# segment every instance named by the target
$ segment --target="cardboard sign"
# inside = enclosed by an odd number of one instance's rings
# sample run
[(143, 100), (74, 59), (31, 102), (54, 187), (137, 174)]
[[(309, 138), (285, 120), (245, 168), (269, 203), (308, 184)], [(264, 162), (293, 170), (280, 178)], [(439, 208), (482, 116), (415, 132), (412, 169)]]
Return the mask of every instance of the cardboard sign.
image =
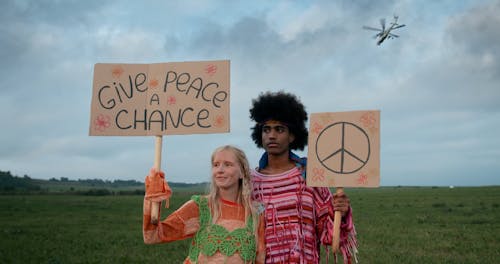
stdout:
[(378, 187), (380, 183), (380, 111), (353, 111), (349, 112), (315, 113), (311, 114), (309, 130), (308, 145), (307, 178), (307, 185), (318, 187)]
[(230, 122), (229, 110), (230, 102), (229, 60), (217, 61), (181, 62), (147, 64), (96, 64), (94, 70), (93, 91), (91, 107), (90, 126), (89, 135), (94, 136), (134, 136), (213, 133), (229, 132)]

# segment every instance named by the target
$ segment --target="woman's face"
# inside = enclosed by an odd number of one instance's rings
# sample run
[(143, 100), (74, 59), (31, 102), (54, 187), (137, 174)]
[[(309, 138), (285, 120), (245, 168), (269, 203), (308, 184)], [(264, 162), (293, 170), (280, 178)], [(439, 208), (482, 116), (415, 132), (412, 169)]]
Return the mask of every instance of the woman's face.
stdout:
[(212, 164), (212, 176), (216, 186), (222, 189), (227, 189), (238, 188), (239, 180), (242, 176), (242, 172), (239, 164), (235, 155), (231, 151), (227, 150), (218, 151), (214, 156)]

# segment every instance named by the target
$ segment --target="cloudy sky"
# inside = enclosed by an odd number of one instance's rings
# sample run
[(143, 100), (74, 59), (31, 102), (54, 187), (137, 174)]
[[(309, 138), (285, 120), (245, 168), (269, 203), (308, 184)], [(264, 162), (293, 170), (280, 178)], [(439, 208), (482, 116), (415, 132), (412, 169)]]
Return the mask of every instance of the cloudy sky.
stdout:
[[(500, 1), (467, 0), (421, 1), (190, 1), (99, 1), (6, 0), (0, 2), (0, 116), (1, 126), (0, 149), (0, 170), (41, 179), (66, 177), (70, 179), (142, 180), (154, 161), (154, 137), (97, 137), (88, 135), (94, 63), (149, 63), (208, 60), (231, 60), (231, 133), (164, 136), (162, 168), (167, 171), (167, 180), (174, 182), (200, 182), (209, 180), (209, 157), (215, 146), (233, 144), (243, 148), (254, 167), (262, 151), (256, 148), (250, 138), (249, 108), (252, 99), (262, 92), (284, 90), (298, 95), (309, 113), (375, 109), (381, 110), (381, 185), (441, 185), (470, 186), (500, 184), (500, 29)], [(380, 47), (372, 37), (376, 32), (363, 30), (362, 25), (377, 26), (381, 17), (391, 21), (394, 14), (399, 15), (399, 22), (408, 26), (397, 30), (401, 38), (386, 40)]]

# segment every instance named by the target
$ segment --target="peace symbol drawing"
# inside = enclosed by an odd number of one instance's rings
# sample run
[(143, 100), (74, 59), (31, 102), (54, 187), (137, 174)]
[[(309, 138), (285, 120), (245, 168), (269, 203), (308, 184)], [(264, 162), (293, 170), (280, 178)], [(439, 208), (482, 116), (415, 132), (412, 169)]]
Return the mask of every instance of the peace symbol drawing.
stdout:
[[(357, 171), (364, 167), (369, 160), (370, 152), (370, 141), (368, 135), (362, 128), (355, 124), (348, 122), (337, 122), (326, 127), (319, 135), (316, 140), (315, 148), (317, 157), (321, 164), (327, 169), (333, 172), (341, 174), (349, 174)], [(360, 147), (358, 148), (354, 147), (357, 143)]]
[(308, 142), (308, 146), (307, 184), (311, 186), (350, 187), (378, 187), (380, 180), (379, 170), (380, 150), (379, 142), (380, 120), (380, 111), (353, 111), (345, 112), (313, 113), (310, 119), (310, 128)]

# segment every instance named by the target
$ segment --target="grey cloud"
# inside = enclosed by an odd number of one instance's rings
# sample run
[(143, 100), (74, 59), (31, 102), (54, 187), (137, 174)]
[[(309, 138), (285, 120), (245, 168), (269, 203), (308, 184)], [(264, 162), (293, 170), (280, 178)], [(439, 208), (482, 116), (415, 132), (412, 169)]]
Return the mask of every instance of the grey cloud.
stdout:
[(496, 60), (498, 61), (500, 54), (500, 46), (497, 44), (500, 43), (500, 32), (497, 27), (500, 23), (500, 1), (493, 1), (468, 10), (464, 13), (455, 16), (451, 18), (446, 30), (444, 34), (449, 34), (449, 36), (454, 43), (463, 47), (469, 52), (476, 55), (481, 56), (486, 52), (494, 54)]
[(493, 1), (474, 8), (452, 18), (449, 23), (445, 32), (447, 35), (447, 40), (451, 42), (459, 48), (460, 55), (463, 59), (462, 65), (468, 70), (465, 74), (471, 74), (480, 76), (477, 85), (471, 84), (471, 86), (479, 88), (485, 96), (493, 95), (493, 99), (497, 101), (500, 100), (500, 91), (496, 87), (484, 88), (484, 81), (489, 81), (493, 83), (500, 83), (500, 46), (497, 44), (500, 43), (500, 32), (497, 27), (500, 23), (500, 1)]
[(215, 54), (215, 56), (228, 56), (237, 59), (245, 59), (251, 57), (259, 64), (265, 61), (271, 61), (282, 53), (277, 47), (280, 42), (278, 34), (269, 28), (263, 19), (251, 17), (244, 17), (228, 29), (222, 27), (215, 24), (206, 24), (196, 37), (192, 40), (188, 46), (188, 50), (192, 50), (202, 54)]
[(4, 0), (0, 5), (2, 12), (2, 22), (11, 22), (22, 21), (26, 23), (41, 23), (58, 24), (62, 26), (72, 26), (72, 25), (90, 21), (95, 10), (99, 10), (110, 4), (108, 0), (98, 1), (93, 0), (89, 1), (68, 0), (66, 1), (49, 0), (27, 1)]

